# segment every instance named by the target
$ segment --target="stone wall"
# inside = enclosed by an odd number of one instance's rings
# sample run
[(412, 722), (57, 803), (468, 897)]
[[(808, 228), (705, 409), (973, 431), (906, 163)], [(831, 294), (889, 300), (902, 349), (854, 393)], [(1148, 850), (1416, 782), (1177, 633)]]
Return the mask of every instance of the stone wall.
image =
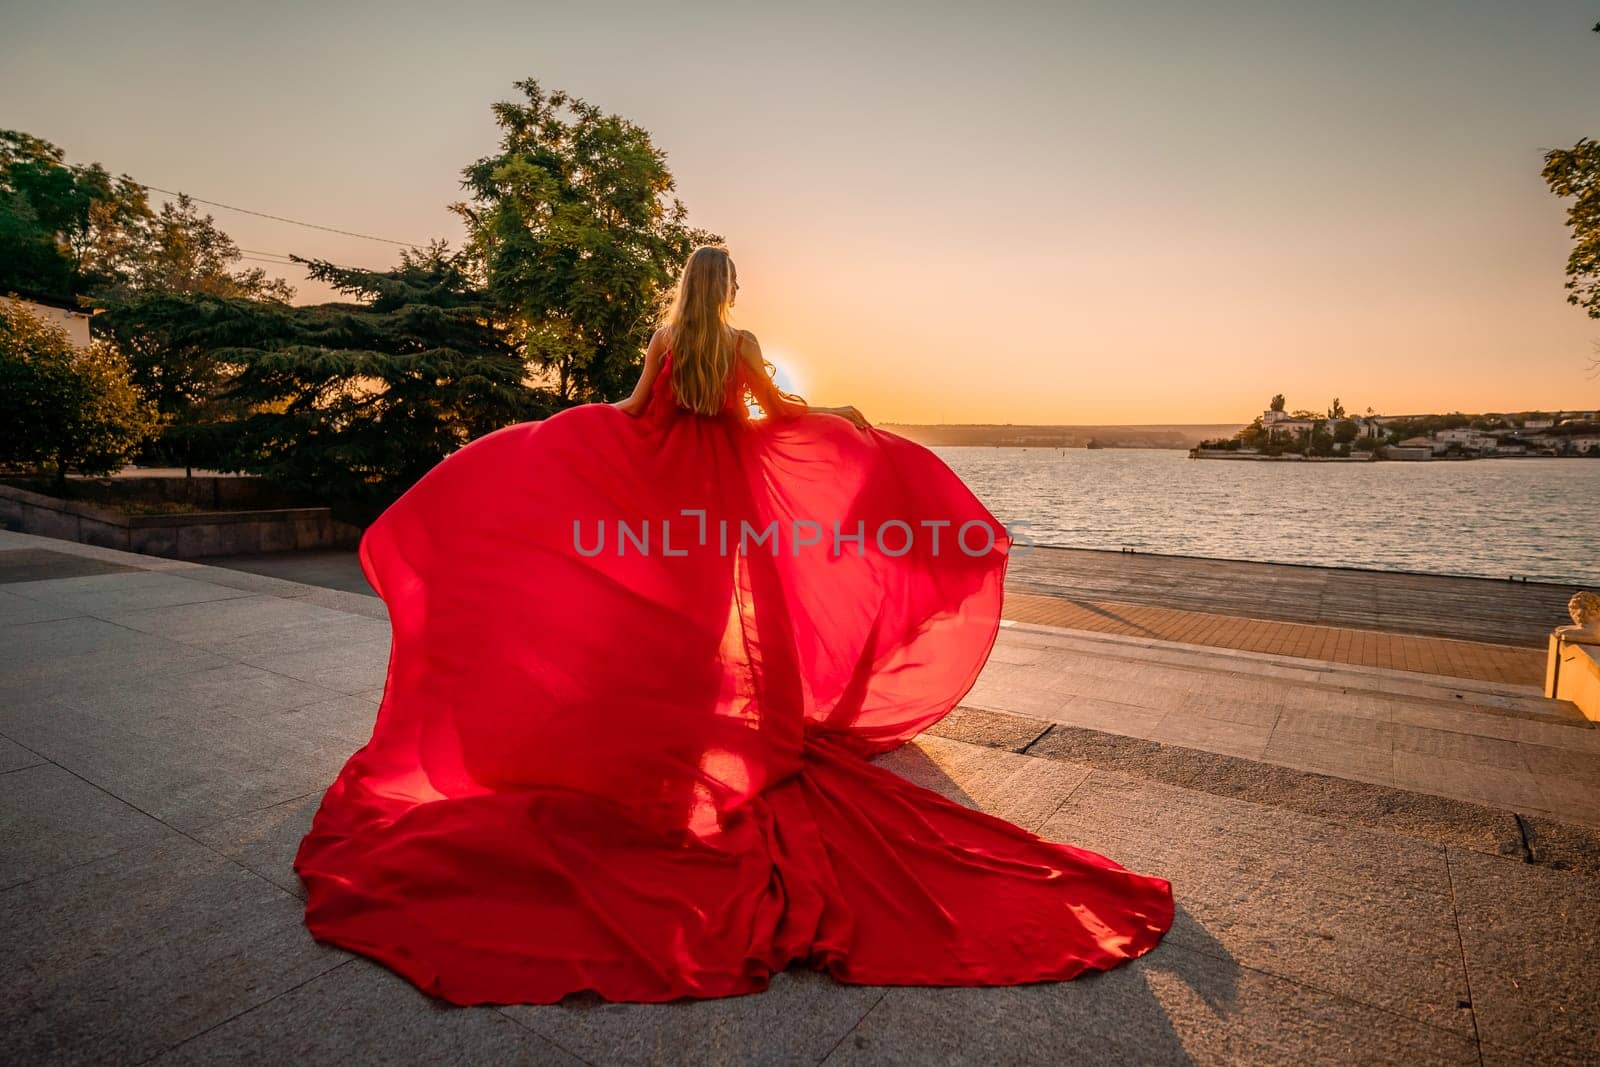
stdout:
[[(214, 556), (353, 546), (359, 542), (361, 528), (336, 520), (327, 507), (290, 507), (250, 510), (221, 510), (181, 514), (129, 515), (0, 484), (0, 525), (12, 530), (167, 558), (193, 559)], [(242, 482), (238, 479), (200, 479), (205, 482)], [(147, 479), (152, 482), (184, 482), (188, 479)], [(194, 486), (189, 491), (204, 492), (206, 487)], [(240, 485), (238, 493), (251, 492)]]

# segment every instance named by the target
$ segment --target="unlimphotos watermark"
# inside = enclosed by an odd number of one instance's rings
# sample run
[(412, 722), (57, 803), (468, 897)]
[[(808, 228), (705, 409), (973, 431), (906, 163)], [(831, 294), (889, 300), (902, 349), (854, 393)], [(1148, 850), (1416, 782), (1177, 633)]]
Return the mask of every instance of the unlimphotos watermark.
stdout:
[[(763, 550), (775, 558), (784, 552), (797, 557), (804, 550), (826, 551), (836, 558), (852, 550), (857, 557), (865, 555), (869, 544), (885, 557), (903, 557), (921, 545), (934, 558), (954, 548), (969, 557), (984, 557), (999, 548), (995, 523), (973, 518), (956, 525), (952, 520), (922, 519), (912, 522), (899, 519), (880, 520), (870, 529), (866, 521), (824, 523), (808, 519), (795, 519), (786, 524), (774, 519), (761, 526), (746, 519), (710, 521), (705, 509), (683, 509), (677, 518), (692, 521), (674, 526), (674, 519), (593, 521), (573, 520), (573, 546), (579, 555), (592, 558), (603, 554), (684, 557), (694, 549), (714, 548), (721, 555), (747, 556)], [(1004, 524), (1004, 536), (1012, 552), (1025, 552), (1034, 546), (1025, 522)]]

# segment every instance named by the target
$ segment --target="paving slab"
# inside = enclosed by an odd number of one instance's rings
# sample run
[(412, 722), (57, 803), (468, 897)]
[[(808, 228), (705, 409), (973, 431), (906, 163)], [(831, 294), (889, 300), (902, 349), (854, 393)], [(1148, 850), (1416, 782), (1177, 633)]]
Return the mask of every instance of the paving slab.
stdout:
[(303, 582), (230, 568), (216, 559), (209, 558), (204, 561), (204, 580), (213, 584), (235, 589), (246, 593), (271, 595), (289, 598), (303, 598), (316, 587)]
[(1175, 608), (1168, 604), (1138, 605), (1055, 594), (1036, 595), (1013, 588), (1006, 597), (1005, 618), (1032, 624), (1297, 657), (1477, 679), (1536, 684), (1541, 674), (1540, 657), (1533, 648), (1416, 635), (1408, 632), (1388, 632), (1368, 627), (1353, 629)]
[(1428, 634), (1469, 640), (1538, 645), (1550, 628), (1563, 623), (1563, 610), (1571, 585), (1335, 568), (1076, 549), (1039, 548), (1013, 556), (1008, 576), (1013, 587), (1055, 595), (1228, 614), (1259, 619)]
[(41, 763), (0, 775), (0, 890), (132, 848), (154, 844), (172, 835), (168, 827), (82, 779), (52, 764)]
[(80, 613), (72, 609), (25, 597), (0, 589), (0, 626), (56, 620), (71, 617)]
[(942, 737), (924, 735), (875, 761), (913, 782), (967, 806), (981, 810), (1035, 832), (1091, 772), (1086, 768), (992, 749)]
[[(1244, 800), (1356, 826), (1499, 855), (1520, 855), (1524, 847), (1518, 816), (1513, 812), (1336, 776), (1129, 737), (1056, 724), (1027, 749), (1027, 754), (1070, 762), (1220, 796)], [(1569, 825), (1552, 823), (1552, 849), (1563, 857), (1575, 853), (1583, 861), (1592, 843), (1600, 849), (1600, 834)], [(1600, 873), (1600, 859), (1593, 868)]]
[(197, 572), (131, 570), (123, 568), (116, 573), (13, 583), (7, 587), (7, 592), (81, 614), (88, 614), (110, 619), (121, 613), (239, 598), (249, 594), (190, 576)]
[[(1290, 731), (1275, 732), (1260, 754), (1264, 760), (1289, 768), (1379, 785), (1396, 785), (1393, 748), (1391, 744), (1369, 745)], [(1439, 783), (1447, 789), (1449, 783)]]
[(0, 627), (0, 690), (13, 700), (56, 694), (61, 687), (80, 686), (95, 688), (109, 684), (127, 685), (162, 673), (179, 673), (225, 665), (228, 660), (161, 637), (139, 633), (100, 619), (81, 616)]
[(1600, 1058), (1600, 982), (1596, 981), (1596, 961), (1600, 959), (1600, 877), (1546, 869), (1451, 849), (1449, 862), (1474, 1010), (1483, 1042), (1522, 1053), (1524, 1062), (1565, 1060), (1592, 1063)]
[(195, 842), (173, 833), (154, 847), (126, 849), (109, 857), (16, 886), (0, 894), (0, 943), (5, 943), (7, 966), (0, 969), (0, 1031), (5, 1032), (7, 1057), (18, 1063), (140, 1063), (328, 970), (346, 958), (343, 953), (317, 945), (304, 934), (300, 901)]
[(318, 790), (275, 805), (228, 818), (189, 831), (190, 836), (290, 893), (303, 899), (307, 892), (292, 866), (302, 839), (309, 832), (313, 818), (320, 805), (324, 790)]
[(1152, 662), (1130, 661), (1128, 648), (1040, 631), (1002, 632), (998, 645), (1018, 642), (1025, 651), (1049, 651), (1049, 657), (1029, 662), (1003, 662), (985, 669), (963, 704), (986, 715), (1008, 714), (1276, 764), (1287, 768), (1600, 825), (1600, 732), (1585, 720), (1561, 717), (1559, 702), (1543, 700), (1535, 690), (1483, 682), (1464, 687), (1455, 679), (1395, 678), (1383, 671), (1338, 669), (1285, 675), (1281, 663), (1245, 654), (1196, 658), (1194, 650), (1140, 649)]
[(1444, 849), (1430, 843), (1352, 828), (1282, 810), (1097, 771), (1077, 789), (1040, 831), (1043, 836), (1100, 852), (1128, 867), (1170, 879), (1183, 913), (1167, 940), (1201, 951), (1222, 952), (1241, 964), (1431, 1025), (1470, 1036), (1472, 1029), (1466, 979), (1462, 969)]
[(1477, 1065), (1477, 1049), (1470, 1036), (1444, 1030), (1239, 965), (1236, 961), (1167, 943), (1152, 954), (1116, 970), (1063, 983), (992, 989), (891, 989), (827, 1059), (826, 1064), (986, 1065), (1047, 1063), (1064, 1065), (1333, 1064)]
[(213, 558), (206, 561), (217, 567), (250, 572), (258, 575), (269, 576), (371, 596), (372, 591), (361, 568), (356, 549), (330, 549), (293, 552), (265, 553)]
[(387, 620), (375, 620), (338, 612), (331, 619), (320, 614), (323, 609), (317, 609), (320, 613), (314, 618), (303, 617), (296, 624), (241, 635), (229, 634), (209, 634), (188, 639), (190, 644), (225, 657), (241, 660), (287, 657), (339, 647), (358, 645), (365, 649), (379, 643), (386, 647), (391, 633)]
[(1510, 715), (1500, 716), (1473, 713), (1459, 706), (1441, 706), (1433, 702), (1393, 701), (1387, 704), (1388, 716), (1396, 724), (1411, 723), (1439, 730), (1459, 732), (1595, 754), (1600, 754), (1600, 730), (1587, 723), (1563, 724)]
[(45, 762), (42, 757), (9, 739), (0, 736), (0, 774), (36, 765)]
[(309, 651), (287, 654), (253, 654), (241, 657), (242, 661), (275, 673), (304, 681), (337, 693), (357, 694), (385, 685), (389, 655), (389, 641), (385, 638), (344, 645), (335, 645)]
[(1556, 820), (1600, 828), (1600, 792), (1592, 781), (1575, 781), (1566, 778), (1550, 776), (1536, 776), (1539, 790), (1545, 801), (1543, 812)]
[(274, 706), (267, 696), (292, 683), (277, 677), (272, 682), (253, 686), (224, 701), (213, 695), (190, 696), (168, 691), (162, 703), (150, 704), (148, 694), (135, 686), (121, 700), (110, 694), (95, 702), (0, 706), (0, 730), (25, 746), (147, 813), (179, 828), (191, 829), (325, 788), (354, 749), (347, 725), (305, 709), (305, 701), (323, 701), (336, 694), (302, 687), (299, 706)]
[(346, 621), (341, 613), (306, 603), (302, 599), (243, 593), (212, 586), (224, 594), (205, 602), (153, 607), (106, 615), (113, 621), (130, 629), (157, 635), (203, 648), (220, 640)]
[[(1045, 712), (1039, 716), (1055, 722), (1093, 729), (1125, 734), (1129, 736), (1149, 738), (1172, 712), (1166, 710), (1150, 709), (1127, 703), (1088, 697), (1072, 697), (1058, 704), (1054, 710)], [(971, 694), (966, 698), (990, 709), (1032, 714), (1027, 703), (1013, 699), (1009, 690), (991, 697), (986, 693), (975, 695)]]
[(884, 995), (883, 988), (843, 985), (815, 972), (793, 969), (774, 976), (767, 991), (747, 996), (652, 1005), (609, 1004), (592, 997), (569, 998), (560, 1004), (545, 1006), (508, 1006), (501, 1012), (589, 1063), (612, 1065), (815, 1063), (823, 1059)]
[(444, 1064), (453, 1063), (508, 1063), (578, 1067), (584, 1062), (491, 1008), (455, 1008), (433, 1001), (402, 978), (364, 959), (351, 960), (190, 1040), (153, 1061), (158, 1065), (238, 1063), (320, 1064), (325, 1063)]
[(1232, 720), (1192, 713), (1169, 715), (1145, 736), (1152, 740), (1189, 746), (1202, 745), (1212, 752), (1258, 760), (1266, 750), (1269, 742), (1273, 737), (1273, 726)]
[(1395, 784), (1402, 788), (1458, 797), (1478, 803), (1504, 807), (1518, 811), (1536, 811), (1556, 814), (1538, 778), (1529, 770), (1518, 768), (1505, 768), (1396, 748), (1393, 754)]
[(34, 541), (48, 543), (48, 539), (38, 538), (27, 542), (0, 541), (0, 584), (111, 573), (135, 569), (124, 564), (101, 560), (76, 551), (65, 552), (33, 546)]
[(985, 746), (1020, 752), (1042, 736), (1049, 728), (1049, 724), (1040, 720), (1009, 713), (998, 713), (975, 707), (962, 705), (954, 709), (928, 730), (929, 734)]

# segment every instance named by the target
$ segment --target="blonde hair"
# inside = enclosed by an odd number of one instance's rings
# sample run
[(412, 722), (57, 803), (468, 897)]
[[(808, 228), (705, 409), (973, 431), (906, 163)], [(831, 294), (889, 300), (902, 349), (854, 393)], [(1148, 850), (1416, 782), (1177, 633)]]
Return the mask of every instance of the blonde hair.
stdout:
[(727, 249), (715, 246), (696, 247), (686, 261), (664, 322), (672, 354), (671, 387), (680, 406), (704, 415), (717, 415), (722, 409), (735, 358), (736, 338), (726, 319), (734, 297), (735, 269)]

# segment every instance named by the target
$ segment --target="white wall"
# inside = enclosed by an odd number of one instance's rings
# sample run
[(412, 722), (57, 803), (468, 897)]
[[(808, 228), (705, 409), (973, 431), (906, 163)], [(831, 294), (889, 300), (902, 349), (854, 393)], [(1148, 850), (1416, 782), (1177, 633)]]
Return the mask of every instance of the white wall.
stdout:
[(89, 315), (85, 313), (37, 303), (25, 299), (0, 296), (0, 300), (9, 304), (20, 305), (45, 322), (58, 326), (65, 330), (72, 343), (79, 348), (87, 347), (90, 342)]

